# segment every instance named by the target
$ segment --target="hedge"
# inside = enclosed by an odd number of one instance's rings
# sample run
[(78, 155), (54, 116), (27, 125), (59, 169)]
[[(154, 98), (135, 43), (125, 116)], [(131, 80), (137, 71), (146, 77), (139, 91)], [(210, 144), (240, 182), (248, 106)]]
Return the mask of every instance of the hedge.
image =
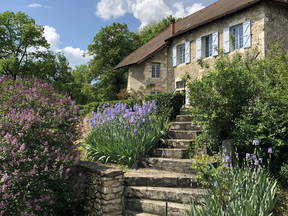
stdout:
[[(184, 103), (185, 94), (181, 93), (161, 93), (163, 94), (153, 95), (149, 95), (145, 96), (144, 101), (148, 101), (155, 100), (157, 104), (158, 108), (158, 114), (167, 114), (167, 112), (171, 112), (169, 114), (170, 118), (174, 119), (176, 115), (180, 113), (180, 110)], [(97, 109), (101, 109), (106, 105), (112, 106), (118, 103), (125, 103), (129, 105), (129, 107), (133, 107), (136, 104), (138, 104), (142, 102), (141, 100), (132, 99), (128, 99), (126, 100), (120, 100), (101, 102), (94, 102), (84, 105), (80, 105), (80, 111), (82, 115), (85, 115), (94, 111), (97, 111)]]

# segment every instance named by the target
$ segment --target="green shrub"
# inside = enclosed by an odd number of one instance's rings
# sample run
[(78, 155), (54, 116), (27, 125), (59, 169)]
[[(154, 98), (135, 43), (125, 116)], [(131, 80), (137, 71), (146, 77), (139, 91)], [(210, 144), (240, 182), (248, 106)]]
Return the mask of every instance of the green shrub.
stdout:
[(0, 84), (0, 180), (0, 215), (4, 216), (19, 215), (73, 215), (79, 206), (74, 203), (73, 195), (70, 190), (69, 184), (66, 180), (69, 175), (69, 170), (79, 158), (79, 154), (74, 143), (79, 137), (80, 133), (78, 126), (81, 120), (78, 116), (78, 107), (68, 97), (57, 92), (48, 83), (35, 79), (20, 79), (14, 80), (8, 77), (0, 77)]
[(208, 195), (205, 199), (203, 206), (197, 206), (196, 202), (191, 205), (190, 215), (205, 216), (244, 216), (270, 216), (275, 206), (276, 201), (275, 196), (277, 188), (277, 182), (271, 178), (262, 168), (256, 168), (247, 167), (243, 168), (228, 168), (219, 170), (214, 178), (213, 186), (208, 191)]
[(282, 182), (283, 186), (287, 187), (288, 189), (288, 164), (284, 164), (281, 168), (279, 175), (280, 173), (280, 181)]
[[(235, 126), (235, 121), (244, 113), (246, 108), (250, 103), (259, 93), (261, 89), (257, 77), (253, 71), (254, 67), (250, 58), (237, 55), (230, 59), (223, 56), (216, 61), (215, 66), (215, 71), (208, 71), (201, 80), (192, 80), (188, 85), (190, 92), (190, 103), (192, 107), (191, 111), (193, 115), (198, 116), (198, 118), (202, 120), (201, 124), (206, 132), (201, 135), (207, 135), (206, 137), (213, 140), (214, 145), (224, 140), (233, 138), (233, 133)], [(249, 67), (246, 66), (249, 62)]]
[[(173, 118), (178, 114), (180, 113), (180, 110), (184, 103), (184, 98), (185, 98), (184, 94), (180, 93), (164, 93), (162, 94), (145, 96), (144, 101), (156, 101), (157, 107), (157, 113), (160, 114), (165, 114), (169, 116), (167, 117)], [(81, 112), (82, 116), (90, 112), (97, 111), (99, 108), (101, 111), (104, 105), (111, 106), (112, 106), (118, 103), (124, 103), (128, 105), (129, 107), (133, 107), (136, 103), (137, 104), (141, 103), (141, 100), (132, 99), (129, 99), (125, 100), (110, 101), (104, 102), (95, 102), (84, 105), (80, 105)]]
[(89, 121), (92, 129), (85, 140), (85, 147), (87, 151), (88, 158), (92, 160), (104, 163), (114, 163), (124, 165), (131, 167), (136, 167), (138, 163), (149, 151), (155, 147), (159, 140), (165, 133), (165, 125), (166, 119), (155, 115), (157, 109), (155, 100), (151, 102), (143, 102), (142, 106), (138, 105), (134, 105), (133, 109), (128, 106), (127, 104), (119, 103), (113, 106), (107, 106), (103, 111), (99, 111), (93, 114), (92, 118)]

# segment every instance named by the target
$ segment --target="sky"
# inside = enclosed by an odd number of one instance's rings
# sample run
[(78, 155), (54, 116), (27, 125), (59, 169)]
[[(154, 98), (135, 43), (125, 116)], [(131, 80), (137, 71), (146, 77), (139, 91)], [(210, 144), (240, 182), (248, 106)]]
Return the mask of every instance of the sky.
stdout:
[(102, 27), (112, 24), (114, 22), (126, 23), (131, 31), (137, 31), (142, 27), (152, 22), (156, 22), (170, 15), (178, 17), (183, 17), (195, 12), (216, 1), (217, 0), (0, 0), (0, 13), (5, 11), (22, 12), (26, 13), (35, 20), (37, 24), (44, 26), (44, 36), (50, 44), (52, 50), (63, 53), (67, 58), (72, 67), (88, 62), (93, 57), (86, 55), (88, 45), (92, 42), (93, 38)]

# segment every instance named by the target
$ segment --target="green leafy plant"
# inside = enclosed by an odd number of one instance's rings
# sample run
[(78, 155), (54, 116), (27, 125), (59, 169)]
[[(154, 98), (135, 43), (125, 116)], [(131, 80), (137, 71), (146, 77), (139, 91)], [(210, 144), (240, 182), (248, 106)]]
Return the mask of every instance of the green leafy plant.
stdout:
[(199, 208), (195, 203), (191, 205), (190, 215), (205, 216), (243, 216), (271, 216), (276, 202), (275, 196), (277, 188), (277, 181), (273, 180), (266, 172), (264, 169), (258, 168), (244, 167), (246, 168), (229, 168), (220, 170), (214, 178), (213, 186), (208, 191), (209, 196), (205, 197), (205, 204)]
[(92, 160), (104, 163), (113, 163), (122, 165), (126, 165), (129, 167), (136, 167), (138, 163), (150, 150), (154, 148), (160, 139), (165, 133), (167, 125), (166, 122), (166, 118), (162, 118), (156, 115), (156, 111), (157, 109), (155, 101), (144, 103), (142, 105), (134, 105), (132, 110), (127, 104), (119, 103), (114, 106), (107, 106), (103, 111), (99, 110), (98, 112), (94, 113), (92, 117), (89, 121), (92, 129), (85, 140), (85, 145), (88, 157)]

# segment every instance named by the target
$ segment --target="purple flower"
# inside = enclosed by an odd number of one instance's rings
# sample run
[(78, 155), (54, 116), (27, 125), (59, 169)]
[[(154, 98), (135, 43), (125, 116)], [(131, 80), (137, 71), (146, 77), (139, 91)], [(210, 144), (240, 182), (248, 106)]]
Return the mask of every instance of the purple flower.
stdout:
[(257, 159), (257, 155), (252, 155), (252, 157), (254, 160)]
[(256, 140), (253, 140), (252, 144), (256, 146), (258, 146), (260, 144), (260, 140), (258, 139), (254, 139)]
[(255, 159), (254, 161), (254, 165), (257, 166), (259, 165), (259, 160)]
[(269, 148), (268, 149), (268, 153), (271, 154), (272, 154), (273, 150), (271, 147)]
[(2, 177), (0, 182), (3, 183), (1, 182), (6, 182), (7, 181), (9, 177), (7, 173), (5, 173)]
[(246, 159), (250, 159), (250, 153), (246, 153)]
[(215, 187), (219, 186), (219, 182), (218, 181), (214, 181), (213, 184), (214, 188)]
[(230, 156), (225, 156), (224, 159), (225, 162), (229, 162), (230, 160)]

